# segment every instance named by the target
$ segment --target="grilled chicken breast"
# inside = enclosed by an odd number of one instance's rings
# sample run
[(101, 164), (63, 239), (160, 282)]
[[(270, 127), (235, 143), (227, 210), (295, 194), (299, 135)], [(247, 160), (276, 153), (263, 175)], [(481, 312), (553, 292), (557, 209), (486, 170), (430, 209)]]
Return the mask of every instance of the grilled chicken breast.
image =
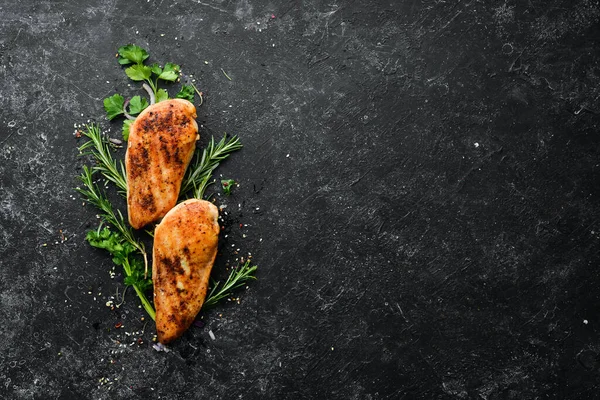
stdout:
[(217, 207), (206, 200), (189, 199), (179, 204), (169, 211), (155, 229), (153, 255), (153, 266), (154, 302), (156, 313), (156, 327), (159, 341), (164, 344), (168, 343), (181, 336), (194, 321), (204, 302), (208, 288), (209, 278), (217, 252), (219, 229)]
[(163, 217), (176, 203), (184, 175), (193, 155), (198, 134), (198, 126), (195, 120), (196, 114), (195, 106), (187, 100), (171, 99), (154, 104), (143, 110), (131, 125), (125, 161), (127, 180), (127, 203), (129, 224), (134, 228), (138, 229)]

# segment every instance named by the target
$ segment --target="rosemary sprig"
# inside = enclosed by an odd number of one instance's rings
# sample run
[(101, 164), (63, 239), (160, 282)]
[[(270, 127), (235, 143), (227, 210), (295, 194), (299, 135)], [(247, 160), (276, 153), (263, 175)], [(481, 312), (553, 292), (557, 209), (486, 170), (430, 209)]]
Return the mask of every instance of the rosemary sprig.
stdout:
[(206, 188), (211, 184), (212, 173), (219, 165), (223, 161), (232, 153), (243, 147), (236, 135), (229, 138), (225, 134), (221, 140), (216, 145), (213, 136), (208, 145), (203, 151), (201, 156), (196, 158), (193, 164), (186, 175), (181, 186), (180, 195), (183, 195), (193, 189), (193, 194), (194, 198), (203, 199)]
[(232, 270), (224, 284), (219, 287), (219, 282), (212, 281), (212, 288), (207, 297), (202, 307), (204, 308), (208, 308), (213, 306), (223, 299), (232, 295), (234, 290), (244, 285), (249, 280), (256, 279), (253, 273), (257, 270), (257, 265), (250, 266), (250, 260), (247, 260), (243, 265), (232, 269)]
[[(126, 223), (120, 211), (114, 212), (112, 205), (106, 196), (93, 181), (94, 170), (84, 165), (82, 174), (79, 178), (85, 188), (75, 188), (89, 203), (102, 210), (101, 219), (115, 228), (117, 232), (113, 234), (115, 243), (127, 243), (143, 256), (146, 270), (147, 270), (147, 255), (143, 243), (135, 239), (131, 230)], [(155, 312), (152, 306), (146, 297), (140, 283), (134, 282), (131, 283), (141, 301), (144, 308), (151, 318), (155, 320)], [(133, 277), (135, 272), (129, 258), (129, 253), (126, 253), (119, 262), (123, 267), (126, 277)], [(100, 227), (97, 232), (100, 233)]]
[(124, 165), (121, 160), (117, 165), (117, 161), (113, 159), (110, 150), (110, 144), (102, 134), (101, 130), (97, 124), (90, 124), (85, 126), (85, 130), (81, 133), (85, 136), (91, 139), (78, 148), (82, 154), (90, 155), (96, 160), (97, 164), (91, 170), (100, 172), (104, 177), (115, 184), (121, 194), (125, 194), (127, 190), (127, 183)]

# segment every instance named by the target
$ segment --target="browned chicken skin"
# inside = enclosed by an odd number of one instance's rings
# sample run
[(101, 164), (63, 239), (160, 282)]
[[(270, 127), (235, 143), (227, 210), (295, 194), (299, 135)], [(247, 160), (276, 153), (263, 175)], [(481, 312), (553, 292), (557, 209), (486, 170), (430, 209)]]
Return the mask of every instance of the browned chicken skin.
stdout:
[(198, 134), (198, 127), (195, 120), (196, 114), (195, 106), (187, 100), (171, 99), (154, 104), (143, 110), (131, 125), (125, 161), (128, 188), (127, 197), (128, 219), (133, 228), (138, 229), (161, 218), (176, 204), (184, 175), (193, 155)]
[(179, 204), (169, 211), (155, 229), (153, 255), (153, 265), (154, 303), (156, 311), (156, 326), (159, 342), (166, 344), (181, 336), (190, 326), (203, 305), (207, 293), (210, 274), (217, 253), (219, 230), (217, 206), (207, 201), (195, 199), (190, 199)]

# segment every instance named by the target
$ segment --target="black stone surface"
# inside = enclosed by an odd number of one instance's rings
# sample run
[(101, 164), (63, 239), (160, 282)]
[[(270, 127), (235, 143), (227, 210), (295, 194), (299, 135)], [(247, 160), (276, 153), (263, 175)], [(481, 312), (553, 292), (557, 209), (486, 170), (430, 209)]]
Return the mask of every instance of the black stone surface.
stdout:
[[(599, 323), (600, 187), (599, 183), (600, 5), (590, 0), (538, 1), (277, 1), (257, 0), (39, 1), (1, 1), (0, 7), (0, 399), (204, 399), (469, 399), (598, 398), (600, 362)], [(207, 98), (198, 115), (204, 146), (211, 135), (238, 134), (246, 147), (221, 167), (218, 173), (241, 182), (231, 197), (218, 199), (227, 206), (226, 231), (216, 273), (239, 254), (251, 253), (259, 266), (258, 279), (238, 295), (241, 299), (202, 313), (206, 326), (193, 328), (166, 353), (152, 349), (153, 330), (131, 290), (120, 308), (112, 310), (104, 304), (124, 288), (120, 269), (111, 280), (111, 258), (84, 242), (85, 231), (97, 227), (96, 212), (73, 191), (85, 160), (78, 156), (74, 125), (96, 120), (112, 137), (119, 138), (119, 124), (105, 121), (101, 100), (116, 91), (130, 96), (144, 93), (128, 80), (114, 58), (117, 47), (132, 42), (149, 50), (152, 61), (180, 63), (185, 74), (193, 74)]]

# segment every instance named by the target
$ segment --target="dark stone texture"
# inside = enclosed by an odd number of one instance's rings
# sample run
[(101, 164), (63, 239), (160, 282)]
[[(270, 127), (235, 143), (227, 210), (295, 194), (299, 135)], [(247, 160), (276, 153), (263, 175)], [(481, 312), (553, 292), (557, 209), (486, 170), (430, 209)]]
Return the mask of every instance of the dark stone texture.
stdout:
[[(148, 398), (295, 399), (472, 399), (597, 398), (600, 384), (600, 269), (599, 101), (600, 95), (600, 5), (590, 0), (396, 1), (316, 1), (216, 0), (136, 1), (88, 0), (65, 2), (23, 0), (0, 3), (0, 395), (3, 399), (144, 399)], [(153, 61), (181, 63), (185, 74), (194, 74), (206, 96), (197, 121), (203, 125), (201, 145), (225, 132), (239, 135), (245, 147), (218, 170), (221, 175), (241, 182), (231, 197), (218, 199), (227, 205), (227, 232), (215, 273), (222, 277), (225, 262), (250, 251), (259, 267), (259, 279), (239, 294), (241, 304), (229, 303), (203, 313), (206, 326), (193, 328), (166, 353), (152, 349), (153, 326), (140, 320), (144, 314), (131, 290), (120, 308), (112, 311), (104, 303), (124, 287), (119, 268), (112, 280), (110, 256), (85, 244), (85, 231), (97, 227), (96, 213), (73, 190), (85, 159), (79, 157), (73, 125), (96, 120), (114, 137), (119, 137), (119, 124), (105, 121), (101, 100), (116, 91), (129, 96), (144, 93), (127, 79), (114, 58), (118, 46), (131, 42), (148, 49)]]

